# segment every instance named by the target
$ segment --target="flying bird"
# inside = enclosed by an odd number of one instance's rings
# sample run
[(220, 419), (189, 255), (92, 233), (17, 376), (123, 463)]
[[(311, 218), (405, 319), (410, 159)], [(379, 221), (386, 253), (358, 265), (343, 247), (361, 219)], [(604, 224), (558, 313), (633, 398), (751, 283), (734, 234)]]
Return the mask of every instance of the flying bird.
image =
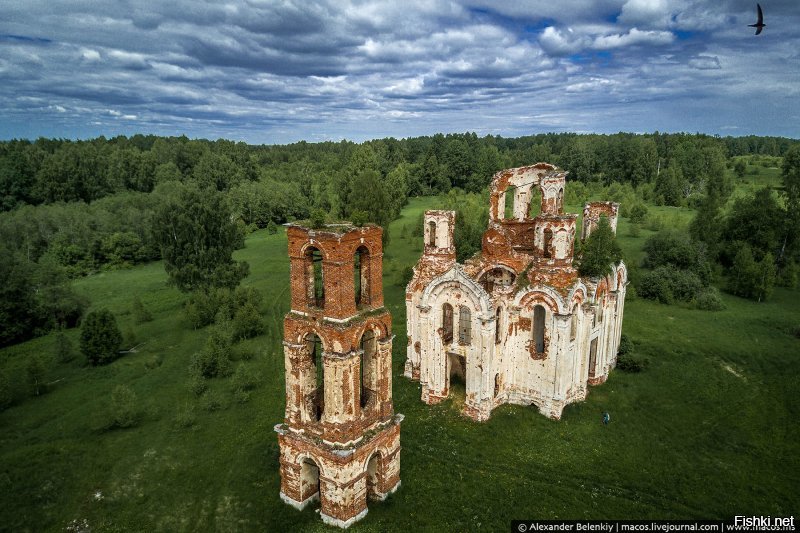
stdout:
[(749, 25), (747, 26), (751, 27), (755, 27), (756, 29), (755, 35), (759, 35), (762, 31), (762, 29), (767, 25), (763, 23), (763, 14), (761, 6), (757, 2), (757, 12), (758, 18), (757, 23)]

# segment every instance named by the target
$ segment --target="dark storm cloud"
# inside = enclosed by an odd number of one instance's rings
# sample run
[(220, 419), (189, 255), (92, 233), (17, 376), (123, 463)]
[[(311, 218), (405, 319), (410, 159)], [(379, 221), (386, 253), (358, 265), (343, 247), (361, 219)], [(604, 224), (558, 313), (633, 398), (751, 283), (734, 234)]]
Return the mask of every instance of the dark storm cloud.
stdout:
[[(775, 0), (764, 6), (767, 29), (756, 39), (748, 27), (756, 13), (750, 0), (613, 0), (609, 2), (533, 0), (498, 3), (488, 0), (328, 1), (247, 1), (228, 3), (175, 0), (168, 2), (85, 0), (58, 3), (42, 0), (11, 0), (0, 4), (0, 125), (1, 137), (25, 134), (67, 136), (146, 132), (232, 138), (263, 142), (416, 135), (438, 131), (472, 131), (513, 135), (552, 130), (607, 131), (676, 130), (798, 135), (800, 88), (798, 61), (800, 15), (793, 0)], [(764, 119), (736, 111), (758, 99)]]

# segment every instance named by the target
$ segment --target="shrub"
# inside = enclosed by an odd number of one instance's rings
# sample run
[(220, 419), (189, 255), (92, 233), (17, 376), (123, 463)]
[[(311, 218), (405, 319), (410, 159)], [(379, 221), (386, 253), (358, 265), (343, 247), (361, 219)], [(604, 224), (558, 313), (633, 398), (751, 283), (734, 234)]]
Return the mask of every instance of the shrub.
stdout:
[(141, 301), (138, 296), (134, 298), (132, 305), (132, 311), (135, 323), (139, 324), (151, 321), (153, 320), (152, 314), (146, 309)]
[(106, 364), (116, 358), (122, 341), (122, 335), (113, 314), (105, 308), (101, 310), (90, 312), (83, 321), (80, 340), (81, 351), (92, 365)]
[(620, 341), (618, 349), (618, 355), (624, 355), (629, 353), (633, 351), (634, 345), (633, 343), (627, 335), (621, 334)]
[(222, 410), (226, 407), (220, 394), (216, 391), (209, 391), (204, 397), (202, 401), (202, 408), (209, 412), (214, 412), (220, 410)]
[(633, 353), (627, 353), (618, 357), (616, 367), (624, 372), (637, 373), (646, 369), (649, 365), (649, 359), (644, 357), (634, 355)]
[(196, 371), (192, 370), (190, 373), (190, 379), (188, 383), (187, 388), (196, 396), (201, 396), (205, 393), (208, 388), (208, 384), (205, 379), (201, 374)]
[(277, 225), (274, 221), (270, 220), (266, 227), (268, 234), (272, 234), (270, 235), (276, 234), (278, 230), (278, 226)]
[(129, 387), (125, 385), (117, 385), (112, 392), (111, 399), (111, 423), (112, 427), (125, 428), (135, 425), (138, 414), (136, 402), (136, 396), (133, 390)]
[(630, 222), (636, 224), (644, 222), (648, 213), (648, 209), (644, 203), (638, 202), (631, 206), (629, 213), (629, 217)]
[(175, 425), (180, 428), (188, 428), (193, 426), (196, 422), (196, 412), (194, 406), (190, 405), (186, 405), (183, 407), (178, 409), (175, 419)]
[(35, 354), (29, 357), (28, 357), (25, 363), (25, 371), (27, 380), (33, 394), (37, 396), (42, 392), (43, 384), (43, 380), (48, 368), (47, 362), (41, 354)]
[(703, 244), (692, 241), (688, 234), (672, 230), (658, 232), (645, 242), (643, 249), (646, 255), (642, 265), (649, 268), (654, 268), (665, 265), (670, 265), (680, 269), (688, 269), (699, 275), (705, 286), (710, 282), (711, 274), (711, 266), (707, 259)]
[(75, 353), (73, 344), (63, 331), (59, 331), (55, 336), (54, 349), (53, 349), (55, 361), (59, 363), (66, 363), (74, 359)]
[(655, 300), (665, 304), (670, 304), (673, 300), (673, 296), (669, 280), (655, 271), (641, 273), (636, 291), (638, 296), (647, 299)]
[(230, 375), (232, 363), (230, 358), (231, 354), (231, 340), (229, 335), (221, 328), (215, 327), (208, 339), (203, 350), (192, 357), (190, 367), (190, 373), (199, 375), (205, 378), (224, 376)]
[(193, 292), (187, 301), (184, 305), (184, 310), (185, 316), (190, 326), (194, 329), (198, 329), (213, 323), (220, 306), (224, 304), (226, 299), (225, 293), (228, 292), (223, 289), (202, 290)]
[[(797, 325), (790, 329), (790, 333), (797, 338), (800, 339), (800, 325)], [(2, 407), (2, 403), (0, 403), (0, 409)], [(0, 398), (0, 402), (2, 401), (2, 398)]]
[(240, 364), (237, 368), (232, 379), (232, 383), (235, 391), (250, 391), (256, 388), (260, 380), (260, 377), (253, 369), (246, 365)]
[(237, 310), (233, 320), (233, 337), (236, 341), (255, 337), (263, 333), (265, 328), (261, 315), (256, 307), (252, 303), (248, 303)]
[(717, 311), (725, 309), (725, 306), (719, 294), (718, 290), (714, 287), (708, 287), (698, 293), (696, 300), (696, 305), (698, 309), (710, 311)]
[(318, 229), (324, 227), (326, 219), (326, 214), (324, 210), (320, 209), (315, 209), (311, 214), (310, 219), (310, 223), (312, 228)]
[(351, 220), (354, 226), (362, 226), (367, 223), (369, 218), (369, 214), (365, 211), (361, 210), (356, 210), (351, 213)]
[(400, 282), (400, 286), (405, 288), (411, 280), (414, 274), (413, 267), (407, 266), (401, 271)]
[(688, 302), (694, 300), (704, 287), (700, 278), (694, 273), (687, 270), (681, 270), (669, 265), (663, 265), (650, 272), (643, 273), (640, 277), (637, 292), (638, 296), (668, 304), (676, 300)]

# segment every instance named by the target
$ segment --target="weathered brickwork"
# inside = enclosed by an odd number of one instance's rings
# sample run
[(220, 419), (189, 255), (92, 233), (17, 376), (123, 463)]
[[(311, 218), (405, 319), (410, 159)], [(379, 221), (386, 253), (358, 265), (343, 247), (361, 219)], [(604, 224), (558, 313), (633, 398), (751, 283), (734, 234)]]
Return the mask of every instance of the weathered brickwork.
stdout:
[(285, 422), (276, 426), (281, 453), (281, 499), (300, 509), (313, 501), (320, 501), (322, 519), (327, 523), (345, 528), (367, 514), (367, 499), (381, 500), (399, 487), (400, 435), (401, 415), (395, 415), (392, 403), (391, 353), (392, 347), (391, 316), (383, 306), (382, 279), (382, 228), (374, 226), (356, 227), (344, 224), (315, 229), (292, 224), (287, 230), (291, 268), (291, 310), (284, 319), (284, 341), (286, 384)]
[[(616, 363), (627, 281), (625, 264), (613, 265), (612, 273), (601, 279), (581, 278), (573, 265), (577, 216), (562, 211), (566, 173), (547, 162), (530, 166), (504, 170), (494, 176), (490, 189), (489, 225), (483, 237), (481, 252), (463, 264), (456, 263), (453, 235), (456, 213), (445, 211), (427, 211), (424, 218), (425, 246), (406, 292), (408, 342), (405, 376), (420, 381), (422, 400), (433, 405), (449, 396), (452, 377), (464, 380), (466, 394), (463, 414), (476, 420), (488, 420), (493, 408), (504, 403), (534, 404), (547, 416), (559, 418), (565, 405), (586, 398), (587, 386), (602, 383)], [(605, 214), (616, 232), (618, 203), (594, 202), (585, 206), (582, 233), (587, 236)], [(530, 205), (537, 193), (541, 199), (535, 216)]]

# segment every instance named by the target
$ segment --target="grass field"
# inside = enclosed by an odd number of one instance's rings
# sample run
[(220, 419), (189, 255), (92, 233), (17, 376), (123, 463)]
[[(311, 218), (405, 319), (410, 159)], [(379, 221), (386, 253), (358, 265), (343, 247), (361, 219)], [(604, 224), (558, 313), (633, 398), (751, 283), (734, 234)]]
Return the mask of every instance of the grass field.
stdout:
[[(800, 291), (778, 289), (769, 302), (759, 304), (722, 294), (727, 310), (708, 312), (636, 299), (626, 302), (624, 332), (636, 342), (636, 352), (651, 359), (650, 367), (639, 375), (613, 371), (606, 384), (592, 389), (586, 402), (566, 408), (562, 421), (550, 421), (531, 407), (505, 406), (495, 410), (490, 421), (478, 424), (459, 416), (459, 397), (430, 408), (420, 401), (418, 384), (402, 377), (405, 342), (404, 289), (398, 285), (403, 268), (419, 258), (420, 238), (400, 238), (402, 227), (415, 225), (422, 210), (438, 206), (435, 198), (414, 198), (390, 228), (392, 238), (384, 257), (384, 290), (396, 335), (393, 358), (395, 410), (406, 415), (402, 428), (401, 489), (382, 504), (371, 503), (369, 513), (352, 531), (507, 531), (512, 518), (724, 518), (739, 514), (786, 516), (800, 513), (800, 385), (800, 341), (788, 333), (800, 320)], [(213, 412), (187, 388), (189, 357), (201, 348), (210, 330), (188, 330), (182, 319), (183, 295), (168, 287), (161, 263), (92, 276), (75, 282), (76, 289), (91, 298), (93, 308), (107, 307), (117, 314), (122, 330), (132, 329), (142, 348), (102, 368), (86, 367), (79, 357), (48, 372), (49, 391), (38, 397), (24, 397), (23, 359), (32, 353), (53, 353), (54, 334), (0, 351), (0, 364), (12, 378), (20, 400), (0, 415), (0, 531), (60, 531), (85, 521), (93, 531), (327, 531), (313, 508), (299, 512), (279, 501), (278, 447), (272, 425), (282, 421), (285, 400), (281, 321), (288, 308), (288, 263), (285, 232), (274, 235), (256, 231), (236, 257), (250, 262), (251, 274), (244, 283), (264, 292), (263, 316), (268, 327), (266, 334), (236, 346), (256, 356), (236, 363), (256, 370), (262, 378), (249, 403), (236, 402), (230, 378), (211, 380), (210, 392), (221, 406)], [(136, 392), (142, 417), (135, 428), (100, 430), (113, 387), (126, 383)], [(627, 257), (639, 258), (648, 229), (631, 238), (625, 219), (618, 230)], [(136, 326), (130, 312), (131, 302), (138, 295), (155, 320)], [(685, 223), (691, 212), (662, 207), (658, 212)], [(611, 412), (611, 425), (601, 425), (601, 412)], [(67, 332), (77, 346), (78, 330)], [(164, 361), (150, 369), (157, 355)]]

